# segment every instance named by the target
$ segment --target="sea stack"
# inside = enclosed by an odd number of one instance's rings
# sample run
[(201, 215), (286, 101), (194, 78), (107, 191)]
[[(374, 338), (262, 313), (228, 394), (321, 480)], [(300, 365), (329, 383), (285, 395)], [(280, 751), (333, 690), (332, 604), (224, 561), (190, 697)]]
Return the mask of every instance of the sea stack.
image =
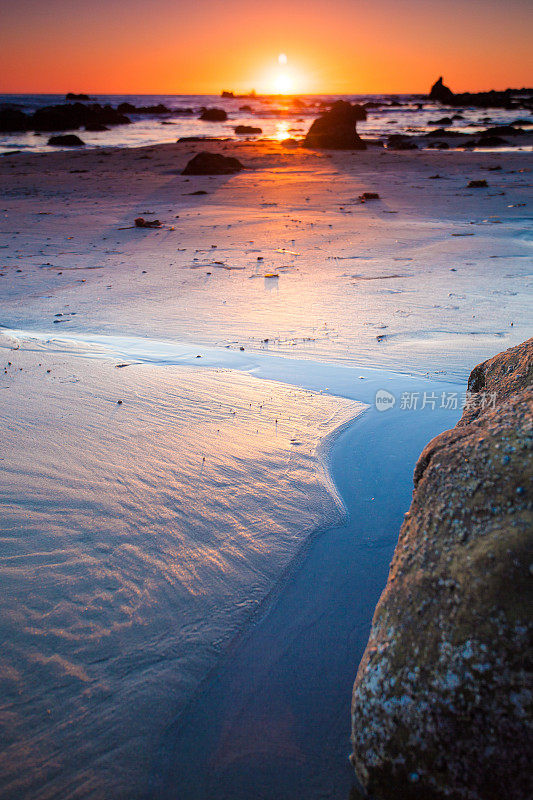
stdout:
[(454, 93), (449, 88), (443, 84), (443, 80), (442, 76), (433, 84), (429, 94), (429, 99), (445, 104), (448, 104), (452, 102), (454, 97)]
[(305, 147), (321, 149), (360, 150), (365, 150), (366, 146), (357, 133), (356, 128), (357, 121), (366, 120), (366, 111), (361, 105), (353, 105), (343, 100), (337, 100), (331, 108), (313, 122), (307, 134), (303, 143)]
[(469, 403), (455, 428), (436, 437), (423, 451), (415, 468), (413, 501), (402, 527), (385, 589), (376, 610), (369, 639), (354, 685), (352, 711), (353, 763), (359, 780), (375, 800), (486, 800), (504, 797), (525, 800), (533, 796), (531, 765), (533, 758), (531, 665), (532, 661), (533, 499), (533, 343), (532, 339), (477, 366), (469, 376)]

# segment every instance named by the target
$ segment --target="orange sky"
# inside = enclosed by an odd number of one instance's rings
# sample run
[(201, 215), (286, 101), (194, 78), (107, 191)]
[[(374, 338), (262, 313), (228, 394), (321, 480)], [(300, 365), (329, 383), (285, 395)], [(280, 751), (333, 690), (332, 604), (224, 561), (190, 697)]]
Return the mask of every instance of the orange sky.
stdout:
[(530, 32), (533, 28), (533, 4), (528, 0), (449, 0), (445, 3), (434, 0), (307, 0), (257, 2), (253, 0), (196, 0), (192, 4), (166, 0), (97, 0), (91, 4), (86, 0), (0, 0), (0, 92), (183, 93), (219, 93), (220, 89), (274, 91), (280, 53), (287, 53), (294, 91), (304, 93), (425, 92), (441, 73), (454, 91), (533, 85)]

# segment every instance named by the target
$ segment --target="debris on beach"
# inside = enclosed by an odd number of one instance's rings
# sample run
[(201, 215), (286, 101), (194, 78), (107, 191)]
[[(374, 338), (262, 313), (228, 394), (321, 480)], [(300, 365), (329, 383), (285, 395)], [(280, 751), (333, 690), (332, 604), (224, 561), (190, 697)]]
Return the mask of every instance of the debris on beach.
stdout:
[(143, 217), (139, 217), (134, 220), (135, 227), (140, 228), (160, 228), (161, 224), (158, 219), (149, 221), (144, 219)]
[(488, 187), (488, 182), (484, 179), (480, 179), (476, 180), (473, 180), (469, 181), (467, 188), (484, 188)]
[(380, 198), (379, 194), (375, 192), (364, 192), (359, 196), (359, 200), (363, 203), (367, 201), (375, 200), (379, 200)]

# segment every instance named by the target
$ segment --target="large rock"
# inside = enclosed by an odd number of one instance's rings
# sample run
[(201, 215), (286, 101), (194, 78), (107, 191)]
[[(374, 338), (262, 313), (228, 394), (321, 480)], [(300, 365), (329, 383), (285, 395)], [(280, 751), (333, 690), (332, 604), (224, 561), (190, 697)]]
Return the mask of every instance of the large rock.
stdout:
[(533, 797), (533, 744), (531, 667), (532, 663), (533, 461), (533, 339), (474, 368), (469, 379), (470, 402), (456, 427), (436, 437), (424, 450), (415, 469), (413, 502), (401, 529), (386, 588), (376, 608), (369, 640), (354, 684), (352, 712), (353, 765), (364, 788), (379, 800), (525, 800)]
[(237, 158), (223, 156), (223, 155), (204, 151), (195, 155), (188, 163), (182, 173), (184, 175), (218, 175), (233, 174), (245, 168)]
[(332, 107), (313, 122), (303, 142), (305, 147), (324, 149), (333, 149), (363, 150), (367, 147), (356, 132), (356, 122), (367, 118), (366, 111), (362, 106), (353, 105), (346, 101), (339, 100), (334, 103)]
[(61, 135), (56, 135), (51, 137), (48, 141), (48, 145), (58, 146), (73, 147), (81, 147), (85, 145), (85, 144), (77, 135), (73, 134), (65, 134)]
[(448, 104), (453, 101), (454, 94), (448, 87), (443, 84), (443, 79), (442, 76), (433, 84), (429, 94), (429, 99), (442, 103)]

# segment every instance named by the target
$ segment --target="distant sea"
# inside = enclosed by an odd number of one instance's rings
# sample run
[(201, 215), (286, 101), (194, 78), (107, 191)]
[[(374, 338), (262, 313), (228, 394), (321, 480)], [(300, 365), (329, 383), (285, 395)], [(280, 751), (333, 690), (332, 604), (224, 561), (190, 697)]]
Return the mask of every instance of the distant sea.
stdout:
[[(240, 139), (233, 129), (238, 125), (251, 125), (262, 128), (262, 134), (251, 138), (266, 138), (276, 140), (302, 137), (325, 103), (332, 102), (340, 97), (331, 95), (248, 97), (223, 98), (211, 95), (91, 95), (91, 101), (116, 106), (125, 101), (137, 106), (164, 104), (173, 112), (166, 117), (129, 114), (133, 124), (114, 127), (104, 132), (82, 132), (84, 142), (90, 147), (134, 147), (174, 142), (180, 137), (201, 136)], [(352, 102), (377, 103), (379, 107), (369, 109), (367, 122), (358, 123), (358, 131), (365, 137), (383, 138), (394, 133), (421, 133), (438, 126), (437, 120), (448, 115), (445, 108), (429, 103), (424, 95), (349, 95), (342, 98)], [(446, 126), (472, 135), (487, 126), (487, 116), (492, 124), (501, 124), (510, 122), (517, 118), (517, 112), (498, 109), (461, 109), (463, 119)], [(49, 136), (45, 133), (22, 133), (0, 134), (0, 154), (17, 150), (39, 152), (54, 149), (47, 144)], [(28, 113), (43, 106), (67, 102), (64, 95), (0, 95), (0, 108), (4, 105), (15, 106)], [(228, 121), (220, 123), (199, 121), (199, 112), (204, 107), (220, 107), (228, 112)], [(184, 109), (192, 109), (194, 113), (187, 115), (179, 114)]]

